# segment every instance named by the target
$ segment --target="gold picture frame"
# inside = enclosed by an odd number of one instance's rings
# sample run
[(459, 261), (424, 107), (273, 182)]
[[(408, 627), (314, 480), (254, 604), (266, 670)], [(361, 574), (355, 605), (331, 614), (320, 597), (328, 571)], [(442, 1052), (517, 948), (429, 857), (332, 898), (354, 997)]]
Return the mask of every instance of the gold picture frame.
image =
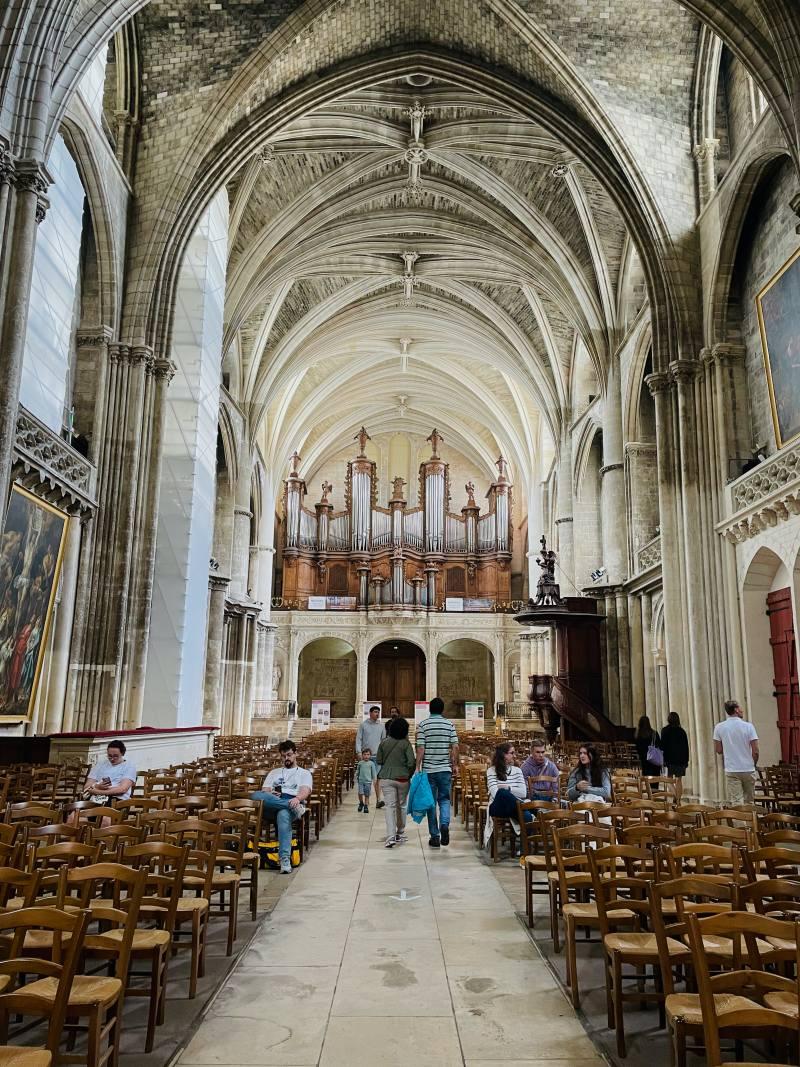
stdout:
[(779, 449), (800, 437), (800, 247), (766, 284), (757, 295), (756, 303), (776, 444)]
[(12, 488), (0, 541), (0, 722), (30, 721), (35, 707), (41, 672), (50, 629), (66, 539), (68, 515), (15, 484)]

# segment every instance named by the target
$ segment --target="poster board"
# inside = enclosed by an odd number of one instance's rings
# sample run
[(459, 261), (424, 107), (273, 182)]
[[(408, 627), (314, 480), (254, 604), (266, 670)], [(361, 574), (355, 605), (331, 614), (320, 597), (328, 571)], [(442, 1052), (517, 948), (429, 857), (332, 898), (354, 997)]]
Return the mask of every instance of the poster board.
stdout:
[(430, 705), (428, 701), (415, 701), (414, 706), (414, 718), (415, 724), (418, 724), (429, 716), (429, 709)]
[(365, 720), (369, 718), (369, 708), (377, 706), (379, 709), (379, 714), (378, 721), (382, 721), (382, 702), (379, 700), (370, 700), (364, 702), (362, 705), (362, 719)]
[(485, 706), (483, 702), (471, 702), (469, 701), (465, 703), (465, 709), (466, 729), (471, 732), (484, 732), (485, 714)]
[(330, 729), (331, 706), (330, 701), (326, 700), (312, 700), (311, 705), (311, 721), (312, 733)]

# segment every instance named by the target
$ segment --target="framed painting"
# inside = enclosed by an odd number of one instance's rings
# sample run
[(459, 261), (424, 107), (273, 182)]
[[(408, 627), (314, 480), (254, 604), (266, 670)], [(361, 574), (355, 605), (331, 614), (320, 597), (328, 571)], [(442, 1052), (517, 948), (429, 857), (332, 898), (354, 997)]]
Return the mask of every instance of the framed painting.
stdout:
[(62, 560), (68, 516), (14, 484), (0, 540), (0, 721), (30, 719), (34, 708)]
[(800, 435), (800, 247), (783, 267), (778, 271), (757, 296), (757, 309), (777, 447), (780, 448)]

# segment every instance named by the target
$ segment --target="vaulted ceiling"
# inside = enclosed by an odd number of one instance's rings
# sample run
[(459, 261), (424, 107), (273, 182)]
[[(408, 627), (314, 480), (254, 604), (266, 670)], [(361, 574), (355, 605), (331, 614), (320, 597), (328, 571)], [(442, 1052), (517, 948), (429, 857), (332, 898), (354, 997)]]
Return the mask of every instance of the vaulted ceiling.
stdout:
[(435, 423), (455, 446), (489, 474), (500, 451), (509, 459), (517, 483), (528, 489), (544, 472), (570, 401), (570, 378), (576, 344), (585, 348), (601, 382), (610, 348), (619, 332), (618, 287), (627, 244), (624, 222), (597, 180), (544, 129), (472, 91), (414, 75), (347, 94), (298, 121), (248, 161), (229, 185), (230, 229), (225, 345), (227, 370), (262, 431), (260, 437), (268, 464), (280, 474), (295, 447), (316, 467), (361, 425), (427, 434)]

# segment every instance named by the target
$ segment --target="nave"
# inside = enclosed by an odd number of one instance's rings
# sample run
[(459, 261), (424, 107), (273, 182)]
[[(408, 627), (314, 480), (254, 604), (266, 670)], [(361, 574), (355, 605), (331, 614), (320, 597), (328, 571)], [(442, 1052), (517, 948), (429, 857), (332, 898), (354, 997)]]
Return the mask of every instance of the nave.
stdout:
[[(516, 908), (458, 818), (452, 824), (451, 846), (436, 853), (427, 847), (427, 832), (409, 823), (407, 844), (386, 851), (383, 811), (357, 814), (355, 792), (351, 791), (247, 950), (180, 1059), (180, 1067), (277, 1065), (335, 1067), (367, 1061), (390, 1067), (412, 1063), (421, 1067), (488, 1067), (502, 1059), (506, 1067), (579, 1064), (597, 1067), (603, 1062), (527, 932)], [(509, 887), (521, 899), (522, 876), (516, 863), (500, 866), (509, 876)], [(408, 899), (396, 900), (404, 888)]]

